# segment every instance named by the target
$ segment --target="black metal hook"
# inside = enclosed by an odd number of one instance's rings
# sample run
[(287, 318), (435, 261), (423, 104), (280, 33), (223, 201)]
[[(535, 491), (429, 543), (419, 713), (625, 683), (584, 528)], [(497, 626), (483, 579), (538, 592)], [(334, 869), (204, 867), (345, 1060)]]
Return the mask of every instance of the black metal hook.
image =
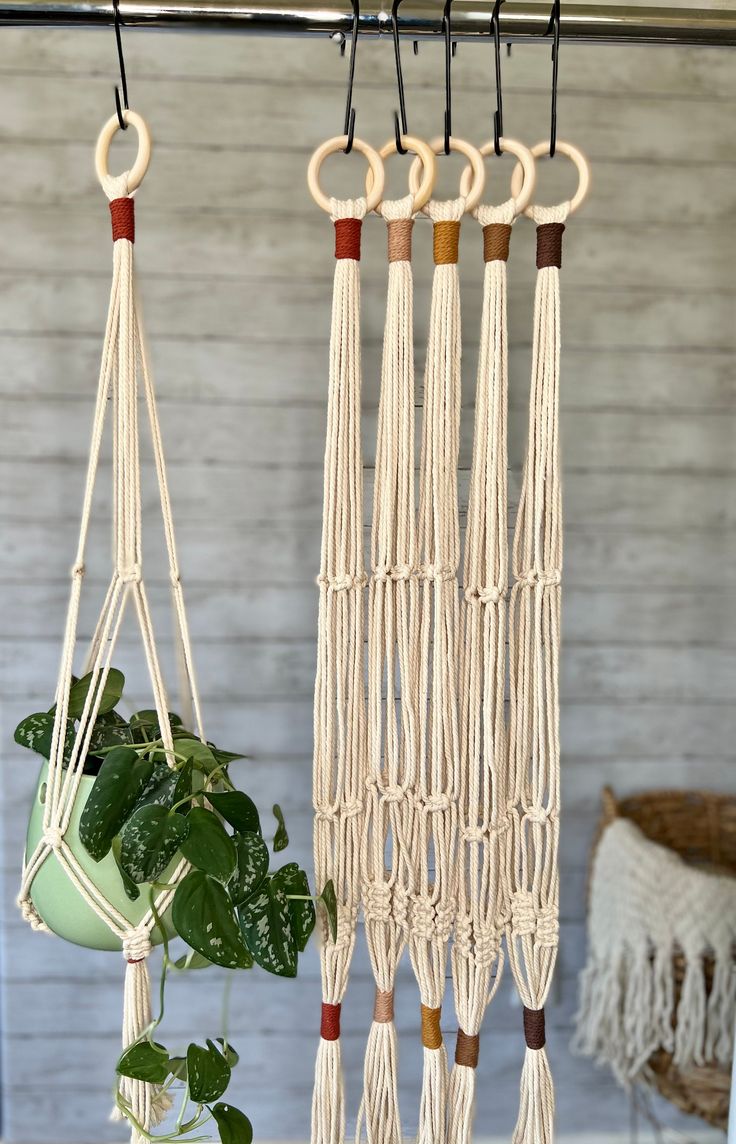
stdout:
[(393, 0), (391, 12), (391, 20), (395, 59), (399, 105), (399, 112), (394, 111), (394, 123), (396, 147), (397, 152), (402, 155), (407, 154), (407, 149), (402, 145), (401, 137), (408, 134), (404, 85), (401, 61), (398, 19), (398, 9), (402, 0)]
[(347, 136), (347, 143), (343, 153), (349, 154), (352, 150), (354, 140), (356, 111), (352, 103), (355, 72), (357, 42), (359, 31), (359, 19), (360, 15), (359, 0), (352, 0), (353, 14), (351, 41), (351, 48), (348, 81), (348, 87), (343, 134)]
[(550, 20), (545, 35), (553, 35), (552, 57), (553, 67), (552, 85), (551, 112), (550, 143), (549, 158), (554, 157), (556, 149), (557, 127), (557, 103), (559, 60), (560, 26), (561, 21), (560, 0), (553, 0), (553, 6)]
[(451, 77), (451, 63), (454, 55), (451, 32), (451, 8), (452, 0), (445, 0), (443, 15), (443, 28), (445, 43), (445, 103), (444, 126), (444, 155), (450, 155), (450, 142), (452, 131), (452, 100)]
[(503, 135), (503, 106), (502, 99), (501, 66), (500, 23), (499, 18), (501, 5), (505, 0), (495, 0), (490, 23), (490, 31), (493, 38), (496, 92), (496, 107), (493, 117), (493, 128), (494, 150), (495, 154), (500, 157), (503, 153), (501, 149), (500, 141)]
[(121, 130), (127, 130), (128, 124), (124, 121), (123, 110), (129, 110), (127, 80), (122, 43), (121, 28), (121, 22), (119, 10), (119, 0), (113, 0), (114, 26), (119, 64), (122, 93), (122, 107), (120, 90), (116, 84), (114, 91), (117, 117)]

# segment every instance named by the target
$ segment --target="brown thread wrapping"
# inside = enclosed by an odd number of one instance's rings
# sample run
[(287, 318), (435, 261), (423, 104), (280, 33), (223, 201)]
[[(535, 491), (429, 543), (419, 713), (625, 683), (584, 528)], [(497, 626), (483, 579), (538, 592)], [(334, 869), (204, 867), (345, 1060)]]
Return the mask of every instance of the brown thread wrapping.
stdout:
[(389, 221), (387, 229), (388, 249), (388, 259), (389, 263), (400, 261), (410, 262), (412, 251), (412, 232), (414, 224), (414, 219), (399, 219)]
[(335, 259), (350, 259), (359, 261), (361, 256), (361, 236), (362, 220), (353, 218), (335, 220)]
[(340, 1037), (340, 1028), (341, 1004), (332, 1004), (322, 1003), (321, 1018), (321, 1027), (320, 1034), (322, 1039), (328, 1041), (337, 1041)]
[(466, 1034), (462, 1029), (458, 1029), (455, 1052), (455, 1063), (473, 1069), (477, 1068), (479, 1057), (480, 1038), (478, 1034), (472, 1035)]
[(119, 239), (128, 239), (132, 244), (135, 240), (134, 200), (130, 197), (122, 197), (110, 200), (109, 205), (112, 223), (112, 231), (113, 243)]
[(548, 223), (537, 226), (537, 241), (536, 264), (538, 269), (549, 267), (561, 268), (562, 263), (562, 236), (565, 230), (565, 225), (561, 223)]
[(421, 1029), (422, 1043), (425, 1048), (434, 1050), (438, 1049), (442, 1046), (443, 1040), (440, 1026), (441, 1008), (433, 1008), (427, 1007), (421, 1004)]
[(457, 263), (458, 259), (460, 225), (459, 221), (439, 221), (433, 224), (433, 242), (434, 262), (438, 265)]
[(390, 1023), (394, 1018), (394, 996), (393, 991), (384, 992), (380, 990), (376, 990), (373, 1014), (373, 1020), (378, 1023)]
[(494, 223), (483, 226), (484, 262), (497, 261), (508, 261), (510, 239), (512, 228), (509, 224)]
[(523, 1012), (523, 1022), (525, 1039), (528, 1047), (533, 1050), (540, 1050), (546, 1045), (545, 1020), (545, 1016), (544, 1009), (535, 1010), (529, 1009), (524, 1005)]

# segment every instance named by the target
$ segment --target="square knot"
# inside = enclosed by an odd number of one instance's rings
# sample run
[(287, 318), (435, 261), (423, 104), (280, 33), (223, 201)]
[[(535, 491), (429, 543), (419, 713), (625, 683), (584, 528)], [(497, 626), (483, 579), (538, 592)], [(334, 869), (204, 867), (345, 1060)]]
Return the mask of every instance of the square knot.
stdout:
[(372, 575), (374, 582), (378, 583), (387, 582), (391, 576), (391, 567), (386, 565), (374, 567), (373, 570)]
[(61, 848), (63, 842), (64, 836), (60, 827), (53, 825), (49, 825), (44, 829), (43, 836), (43, 840), (48, 847), (55, 851)]
[(470, 958), (473, 951), (474, 939), (474, 929), (472, 919), (467, 913), (457, 916), (455, 923), (455, 930), (454, 943), (455, 947), (462, 955), (466, 959)]
[(559, 921), (557, 908), (547, 907), (541, 911), (537, 921), (536, 936), (538, 943), (542, 946), (552, 948), (556, 948), (559, 943)]
[(420, 800), (420, 804), (425, 814), (443, 813), (449, 810), (451, 805), (450, 797), (446, 794), (434, 794)]
[(136, 964), (146, 959), (150, 953), (152, 948), (149, 933), (143, 929), (130, 930), (123, 938), (122, 941), (123, 955), (129, 964)]
[(384, 881), (364, 882), (363, 887), (364, 912), (367, 921), (388, 922), (392, 915), (392, 888)]
[(499, 586), (489, 586), (488, 587), (466, 588), (464, 595), (466, 601), (471, 604), (498, 604), (504, 597), (505, 593)]
[(444, 942), (448, 941), (452, 932), (455, 920), (456, 911), (454, 905), (439, 903), (435, 907), (435, 932), (437, 937)]
[(406, 796), (406, 790), (403, 786), (394, 784), (388, 784), (382, 788), (380, 797), (382, 803), (396, 804), (402, 802)]
[(512, 895), (511, 908), (511, 923), (513, 935), (518, 937), (533, 935), (537, 927), (537, 917), (531, 893), (527, 891), (517, 891)]
[(410, 896), (408, 892), (404, 886), (396, 885), (393, 889), (393, 917), (399, 927), (404, 930), (408, 928)]
[(548, 808), (538, 805), (529, 805), (524, 808), (522, 821), (544, 825), (554, 817), (553, 812)]
[(315, 817), (317, 821), (324, 822), (336, 822), (338, 817), (338, 812), (335, 804), (317, 804), (315, 807)]
[(363, 800), (357, 799), (353, 799), (345, 802), (340, 805), (339, 812), (341, 818), (352, 818), (362, 815), (364, 808)]
[(530, 569), (522, 573), (517, 577), (517, 582), (526, 586), (535, 587), (538, 585), (542, 587), (557, 586), (561, 584), (561, 569), (544, 570)]
[(435, 935), (435, 909), (431, 901), (425, 896), (415, 895), (411, 900), (409, 912), (410, 925), (416, 936), (426, 941), (430, 941)]
[(480, 968), (490, 968), (494, 963), (498, 955), (500, 946), (500, 935), (494, 926), (485, 925), (476, 929), (473, 954), (475, 964)]
[(426, 564), (421, 570), (422, 578), (430, 582), (441, 583), (455, 579), (456, 572), (453, 567), (440, 565)]
[(142, 572), (141, 564), (135, 563), (121, 569), (118, 574), (120, 579), (123, 583), (137, 583), (141, 582)]
[(353, 574), (346, 574), (339, 576), (331, 577), (327, 575), (320, 575), (317, 579), (317, 584), (321, 587), (326, 587), (328, 591), (334, 592), (351, 590), (355, 588), (361, 588), (367, 583), (367, 577), (364, 571)]
[(480, 844), (484, 841), (485, 835), (483, 829), (478, 826), (473, 827), (467, 826), (462, 831), (462, 835), (461, 835), (463, 842)]

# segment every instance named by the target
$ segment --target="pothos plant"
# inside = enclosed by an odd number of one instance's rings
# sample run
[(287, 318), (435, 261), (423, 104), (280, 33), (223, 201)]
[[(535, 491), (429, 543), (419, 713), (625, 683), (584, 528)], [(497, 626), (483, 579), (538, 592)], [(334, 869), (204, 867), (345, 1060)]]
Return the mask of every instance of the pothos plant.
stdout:
[[(250, 1144), (253, 1128), (243, 1112), (222, 1100), (239, 1056), (224, 1035), (189, 1044), (184, 1055), (173, 1054), (153, 1036), (163, 1020), (167, 974), (188, 972), (214, 965), (242, 971), (257, 965), (273, 975), (296, 977), (299, 953), (305, 949), (315, 925), (315, 899), (324, 907), (333, 939), (337, 924), (334, 886), (328, 882), (318, 900), (312, 896), (305, 871), (294, 861), (273, 870), (256, 803), (231, 780), (230, 765), (243, 756), (200, 741), (175, 713), (168, 713), (174, 754), (166, 750), (156, 710), (140, 710), (126, 718), (118, 710), (126, 680), (119, 670), (109, 669), (84, 762), (84, 773), (95, 778), (78, 825), (80, 840), (95, 862), (113, 854), (126, 895), (133, 901), (146, 891), (164, 945), (159, 1012), (141, 1038), (123, 1052), (117, 1064), (117, 1074), (162, 1086), (165, 1091), (181, 1086), (182, 1098), (174, 1130), (154, 1136), (143, 1129), (117, 1086), (116, 1103), (144, 1138), (161, 1142), (186, 1136), (193, 1141), (207, 1138), (191, 1135), (213, 1119), (223, 1144)], [(167, 887), (166, 872), (178, 856), (186, 858), (191, 868), (175, 889), (170, 918), (173, 929), (190, 948), (182, 957), (171, 957), (166, 926), (155, 910), (154, 897)], [(15, 741), (49, 759), (55, 715), (54, 708), (25, 717), (15, 730)], [(72, 680), (63, 759), (67, 764), (92, 683), (92, 674)], [(286, 849), (289, 839), (281, 808), (275, 804), (274, 855)]]

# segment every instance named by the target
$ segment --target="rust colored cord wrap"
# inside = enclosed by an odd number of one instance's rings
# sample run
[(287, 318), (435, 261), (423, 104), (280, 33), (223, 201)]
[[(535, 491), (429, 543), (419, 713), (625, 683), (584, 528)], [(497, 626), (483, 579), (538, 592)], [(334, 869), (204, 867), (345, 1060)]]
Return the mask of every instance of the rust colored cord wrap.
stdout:
[(373, 1014), (373, 1020), (378, 1023), (385, 1024), (392, 1022), (394, 1018), (394, 996), (393, 991), (384, 992), (380, 990), (376, 990)]
[(334, 1004), (322, 1003), (321, 1016), (321, 1025), (320, 1034), (322, 1039), (328, 1041), (337, 1041), (340, 1037), (341, 1004)]
[(134, 200), (130, 197), (122, 197), (110, 200), (109, 205), (111, 217), (113, 243), (119, 239), (128, 239), (132, 244), (135, 240), (135, 229)]
[(497, 261), (508, 262), (510, 238), (512, 229), (511, 225), (502, 223), (492, 223), (482, 227), (484, 262)]
[(446, 221), (442, 220), (434, 223), (433, 228), (433, 245), (434, 261), (436, 265), (455, 264), (458, 260), (460, 223), (456, 221)]
[(387, 224), (388, 262), (394, 262), (403, 261), (410, 262), (412, 251), (412, 235), (414, 220), (409, 218), (392, 220)]
[(480, 1038), (478, 1034), (472, 1035), (466, 1034), (462, 1029), (458, 1029), (455, 1053), (455, 1063), (472, 1069), (476, 1069), (478, 1064), (479, 1056)]
[(361, 255), (361, 236), (362, 220), (353, 218), (335, 219), (335, 259), (351, 259), (359, 262)]
[(565, 230), (565, 225), (561, 223), (545, 223), (537, 226), (537, 242), (536, 263), (537, 269), (552, 267), (560, 268), (562, 264), (562, 236)]
[(428, 1049), (437, 1050), (442, 1046), (443, 1040), (440, 1026), (441, 1008), (431, 1008), (421, 1004), (421, 1033), (423, 1046)]
[(524, 1005), (523, 1012), (523, 1023), (525, 1039), (528, 1047), (533, 1050), (540, 1050), (546, 1045), (545, 1020), (545, 1014), (544, 1009), (534, 1010), (528, 1008)]

